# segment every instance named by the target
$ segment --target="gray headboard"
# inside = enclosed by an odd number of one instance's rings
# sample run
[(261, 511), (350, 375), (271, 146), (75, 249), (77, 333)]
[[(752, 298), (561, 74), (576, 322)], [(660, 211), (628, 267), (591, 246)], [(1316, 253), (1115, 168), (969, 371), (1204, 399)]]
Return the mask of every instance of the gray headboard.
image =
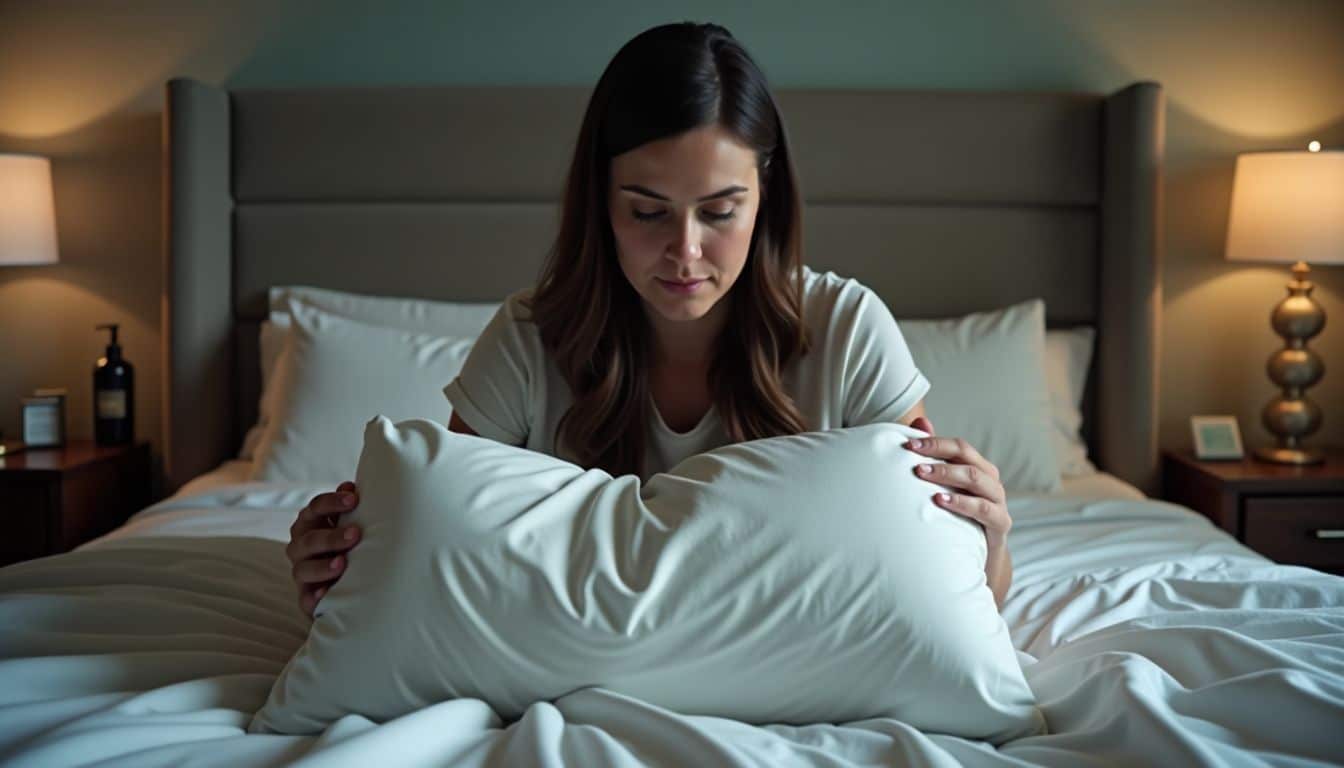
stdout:
[[(183, 78), (168, 82), (165, 116), (165, 461), (168, 491), (236, 454), (244, 431), (255, 421), (259, 386), (257, 334), (270, 285), (305, 284), (363, 293), (467, 301), (495, 300), (534, 281), (557, 222), (556, 202), (588, 94), (588, 89), (411, 87), (228, 91)], [(1113, 94), (799, 90), (778, 93), (806, 198), (805, 261), (858, 279), (878, 291), (898, 318), (945, 317), (1043, 297), (1050, 327), (1096, 326), (1097, 346), (1084, 403), (1084, 433), (1097, 466), (1151, 493), (1156, 492), (1160, 207), (1164, 104), (1160, 85), (1140, 82)]]

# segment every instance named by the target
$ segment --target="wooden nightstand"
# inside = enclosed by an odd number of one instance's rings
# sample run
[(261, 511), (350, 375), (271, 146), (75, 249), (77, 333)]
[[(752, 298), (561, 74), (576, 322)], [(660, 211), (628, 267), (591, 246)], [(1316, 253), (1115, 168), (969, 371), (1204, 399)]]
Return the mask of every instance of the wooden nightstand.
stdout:
[(129, 515), (149, 505), (151, 490), (150, 448), (148, 442), (125, 446), (99, 446), (91, 441), (68, 441), (64, 448), (33, 448), (0, 457), (0, 517), (4, 526), (0, 541), (0, 567), (21, 560), (64, 552), (123, 523)]
[(1301, 467), (1270, 464), (1250, 458), (1226, 461), (1199, 461), (1188, 451), (1163, 451), (1164, 498), (1200, 512), (1248, 546), (1276, 561), (1307, 566), (1344, 575), (1344, 447), (1327, 448), (1327, 458), (1324, 464)]

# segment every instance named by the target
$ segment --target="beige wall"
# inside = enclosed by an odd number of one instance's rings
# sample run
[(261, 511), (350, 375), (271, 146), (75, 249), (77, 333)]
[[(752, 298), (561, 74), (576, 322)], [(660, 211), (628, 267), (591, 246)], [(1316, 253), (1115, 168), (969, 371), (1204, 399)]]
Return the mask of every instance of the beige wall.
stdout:
[[(39, 152), (53, 156), (62, 262), (57, 266), (0, 268), (0, 427), (8, 437), (19, 431), (19, 397), (38, 386), (65, 386), (71, 391), (70, 434), (92, 434), (90, 368), (103, 347), (95, 323), (121, 322), (126, 356), (137, 366), (137, 433), (160, 442), (160, 122), (162, 81), (178, 74), (238, 86), (371, 82), (591, 83), (617, 45), (637, 30), (665, 20), (657, 10), (598, 2), (569, 6), (558, 23), (546, 2), (517, 7), (394, 4), (400, 13), (372, 14), (354, 2), (237, 2), (222, 4), (142, 0), (138, 2), (0, 2), (0, 150)], [(1309, 138), (1344, 146), (1344, 2), (1028, 0), (1013, 3), (973, 2), (836, 6), (817, 0), (799, 6), (817, 12), (784, 18), (761, 13), (769, 5), (690, 2), (677, 17), (718, 19), (745, 41), (778, 87), (801, 86), (1112, 89), (1136, 79), (1156, 79), (1167, 88), (1169, 106), (1160, 436), (1164, 445), (1187, 445), (1189, 414), (1235, 413), (1252, 444), (1266, 439), (1257, 412), (1272, 394), (1263, 363), (1277, 345), (1267, 315), (1283, 291), (1287, 268), (1230, 265), (1221, 258), (1234, 156), (1245, 149), (1302, 147)], [(1316, 269), (1316, 296), (1332, 319), (1313, 346), (1327, 361), (1327, 379), (1309, 393), (1328, 410), (1318, 442), (1344, 444), (1344, 267)]]

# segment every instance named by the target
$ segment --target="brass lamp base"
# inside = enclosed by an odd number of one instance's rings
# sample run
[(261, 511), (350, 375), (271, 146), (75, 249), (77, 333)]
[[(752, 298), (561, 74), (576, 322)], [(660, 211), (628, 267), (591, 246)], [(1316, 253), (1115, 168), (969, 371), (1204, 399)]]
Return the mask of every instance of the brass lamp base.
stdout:
[(1324, 451), (1312, 448), (1298, 448), (1264, 447), (1255, 449), (1253, 453), (1256, 459), (1267, 462), (1283, 464), (1306, 465), (1324, 462)]
[(1301, 446), (1301, 440), (1318, 429), (1323, 419), (1322, 409), (1305, 395), (1305, 390), (1317, 383), (1324, 375), (1324, 364), (1319, 355), (1307, 346), (1307, 341), (1321, 332), (1326, 320), (1324, 309), (1311, 296), (1314, 285), (1307, 278), (1309, 267), (1299, 260), (1292, 268), (1293, 279), (1286, 286), (1288, 294), (1271, 313), (1271, 325), (1284, 342), (1284, 346), (1271, 355), (1266, 366), (1269, 378), (1280, 387), (1280, 393), (1262, 409), (1262, 421), (1267, 429), (1278, 438), (1276, 446), (1255, 449), (1254, 457), (1267, 462), (1294, 465), (1314, 464), (1324, 461), (1322, 450)]

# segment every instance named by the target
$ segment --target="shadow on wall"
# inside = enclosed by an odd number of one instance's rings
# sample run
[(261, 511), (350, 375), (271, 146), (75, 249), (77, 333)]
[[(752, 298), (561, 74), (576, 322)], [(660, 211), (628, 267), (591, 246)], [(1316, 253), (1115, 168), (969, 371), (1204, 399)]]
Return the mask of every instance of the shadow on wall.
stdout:
[(19, 139), (82, 135), (91, 129), (97, 132), (107, 115), (160, 112), (162, 105), (162, 86), (170, 76), (187, 75), (211, 82), (221, 81), (252, 53), (270, 25), (286, 13), (285, 4), (261, 0), (235, 0), (226, 4), (183, 3), (178, 0), (138, 0), (134, 3), (86, 3), (74, 8), (68, 3), (5, 3), (0, 31), (0, 50), (6, 54), (0, 68), (0, 133)]
[(1344, 29), (1344, 4), (1333, 2), (1264, 3), (1253, 0), (1224, 0), (1218, 3), (1171, 3), (1154, 0), (1135, 0), (1125, 3), (1078, 3), (1071, 0), (1051, 0), (1064, 12), (1068, 11), (1079, 36), (1115, 67), (1116, 74), (1160, 80), (1167, 88), (1169, 104), (1203, 125), (1223, 127), (1238, 136), (1241, 144), (1278, 140), (1339, 120), (1344, 73), (1340, 68), (1339, 30)]

